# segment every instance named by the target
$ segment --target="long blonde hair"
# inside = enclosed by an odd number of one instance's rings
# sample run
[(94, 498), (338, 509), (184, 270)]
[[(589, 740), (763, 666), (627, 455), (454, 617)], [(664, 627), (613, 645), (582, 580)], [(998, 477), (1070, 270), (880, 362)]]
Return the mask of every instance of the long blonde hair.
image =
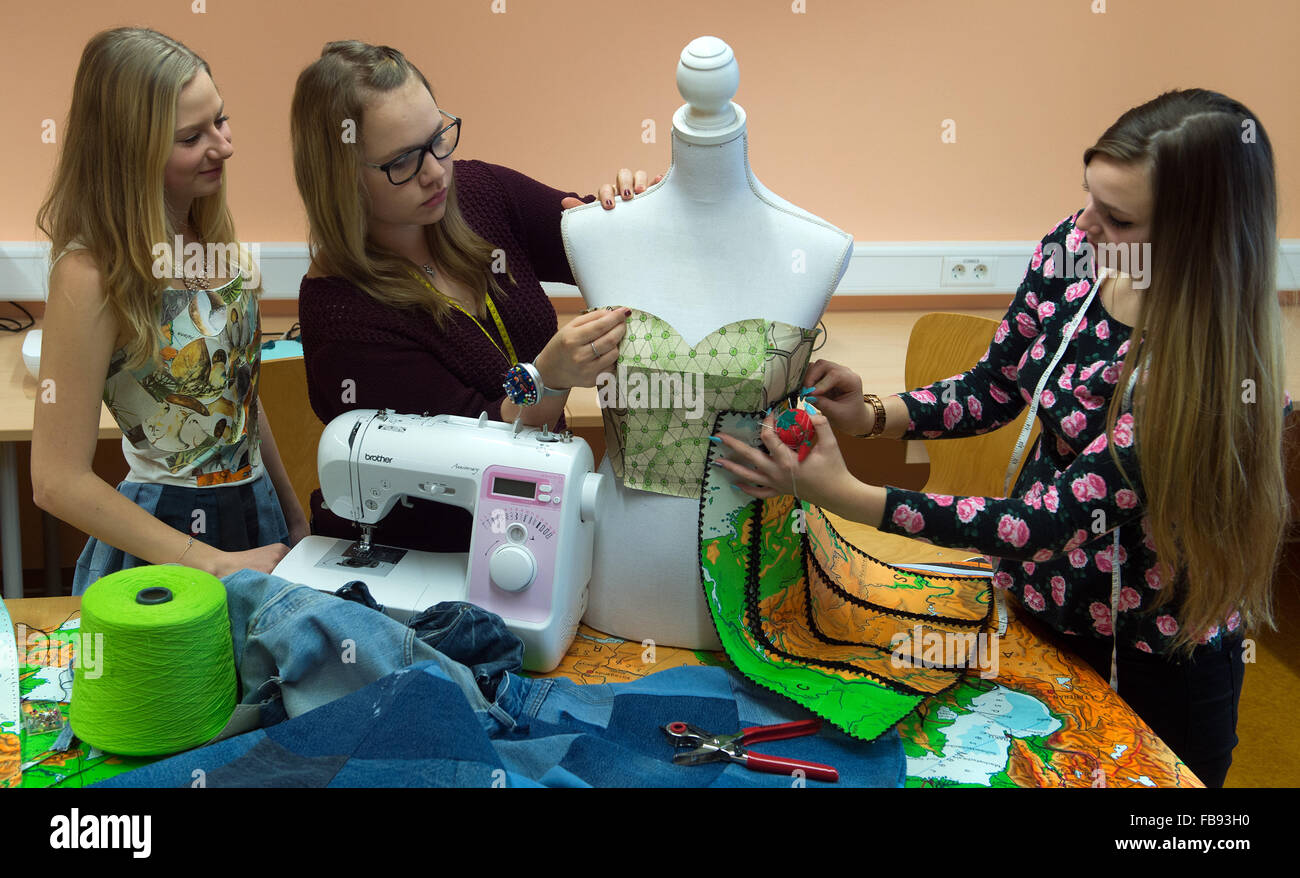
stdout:
[(1164, 570), (1153, 609), (1177, 597), (1183, 602), (1173, 647), (1185, 654), (1237, 610), (1246, 626), (1273, 626), (1272, 583), (1291, 520), (1283, 453), (1284, 354), (1281, 315), (1276, 287), (1276, 191), (1273, 152), (1261, 122), (1245, 106), (1216, 92), (1194, 89), (1166, 93), (1123, 114), (1083, 156), (1085, 166), (1098, 153), (1124, 163), (1149, 166), (1152, 194), (1150, 287), (1141, 295), (1140, 311), (1107, 416), (1107, 433), (1113, 439), (1124, 389), (1135, 367), (1144, 370), (1133, 397), (1135, 435), (1150, 538)]
[[(63, 146), (49, 191), (37, 214), (37, 225), (50, 240), (52, 262), (74, 241), (85, 246), (98, 263), (107, 304), (130, 339), (125, 346), (127, 369), (158, 361), (162, 342), (158, 311), (161, 293), (172, 270), (171, 247), (178, 233), (165, 207), (164, 172), (174, 146), (177, 102), (181, 91), (201, 69), (211, 75), (209, 65), (186, 46), (156, 31), (138, 28), (120, 28), (97, 33), (85, 46), (76, 75), (70, 111), (63, 132)], [(237, 243), (233, 221), (226, 206), (224, 174), (218, 193), (194, 199), (186, 222), (202, 241), (238, 246), (245, 266), (248, 252)], [(165, 272), (155, 272), (158, 244), (166, 245)]]
[[(320, 58), (303, 70), (297, 81), (291, 107), (291, 134), (296, 182), (308, 214), (310, 247), (314, 261), (328, 274), (343, 277), (383, 304), (397, 308), (417, 308), (430, 313), (439, 329), (445, 328), (453, 310), (446, 300), (431, 293), (412, 272), (411, 262), (368, 240), (370, 201), (361, 176), (365, 102), (374, 96), (401, 88), (414, 75), (433, 96), (426, 77), (397, 50), (356, 41), (339, 41), (326, 44)], [(453, 174), (442, 220), (424, 227), (429, 251), (448, 274), (472, 290), (476, 308), (481, 310), (490, 289), (500, 296), (506, 295), (491, 269), (494, 246), (470, 229), (459, 210), (455, 178)]]

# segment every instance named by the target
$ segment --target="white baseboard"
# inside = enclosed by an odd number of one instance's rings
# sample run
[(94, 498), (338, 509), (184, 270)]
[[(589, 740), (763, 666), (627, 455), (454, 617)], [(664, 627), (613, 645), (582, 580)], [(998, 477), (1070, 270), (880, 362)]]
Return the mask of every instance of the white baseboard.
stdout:
[[(850, 265), (835, 294), (839, 296), (962, 295), (1012, 294), (1019, 284), (1037, 242), (966, 242), (856, 242)], [(46, 295), (49, 244), (30, 242), (0, 242), (0, 301), (45, 301)], [(300, 281), (308, 267), (307, 247), (303, 242), (260, 243), (258, 252), (266, 299), (296, 300)], [(943, 282), (945, 259), (978, 258), (986, 262), (990, 271), (987, 281), (979, 285), (950, 285)], [(1279, 240), (1278, 289), (1300, 291), (1300, 239)], [(554, 298), (580, 298), (576, 286), (548, 283), (542, 286)]]

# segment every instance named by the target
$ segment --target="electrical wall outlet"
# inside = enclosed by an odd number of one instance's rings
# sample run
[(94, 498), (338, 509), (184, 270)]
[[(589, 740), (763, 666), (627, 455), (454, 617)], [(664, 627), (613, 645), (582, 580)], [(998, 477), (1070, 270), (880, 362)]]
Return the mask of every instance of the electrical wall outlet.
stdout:
[(943, 257), (940, 281), (940, 287), (969, 288), (992, 288), (994, 284), (994, 271), (996, 267), (996, 258), (988, 257)]

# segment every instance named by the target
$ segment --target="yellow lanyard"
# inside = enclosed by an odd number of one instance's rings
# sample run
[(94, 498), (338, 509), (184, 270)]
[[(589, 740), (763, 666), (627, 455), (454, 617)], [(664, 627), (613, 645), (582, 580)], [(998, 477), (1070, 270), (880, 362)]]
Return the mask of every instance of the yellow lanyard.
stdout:
[(514, 364), (519, 362), (509, 336), (497, 309), (488, 293), (486, 297), (487, 307), (501, 338), (505, 345), (505, 351), (497, 342), (475, 316), (466, 311), (457, 301), (439, 291), (424, 278), (417, 273), (412, 272), (429, 290), (441, 297), (449, 304), (471, 319), (475, 324), (506, 359), (508, 364)]

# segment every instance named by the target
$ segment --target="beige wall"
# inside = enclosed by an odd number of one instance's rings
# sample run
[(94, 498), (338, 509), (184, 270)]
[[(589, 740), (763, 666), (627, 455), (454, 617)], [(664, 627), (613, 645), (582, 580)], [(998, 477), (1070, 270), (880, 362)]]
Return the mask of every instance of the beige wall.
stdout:
[[(241, 238), (266, 241), (305, 239), (304, 218), (292, 180), (287, 115), (294, 78), (330, 39), (355, 38), (397, 46), (427, 74), (442, 105), (466, 119), (459, 155), (509, 165), (552, 185), (589, 192), (622, 164), (658, 172), (668, 165), (671, 113), (681, 104), (673, 76), (679, 51), (696, 35), (725, 38), (737, 53), (742, 80), (736, 99), (749, 113), (752, 167), (766, 186), (864, 240), (1034, 240), (1082, 202), (1080, 153), (1124, 110), (1170, 88), (1199, 86), (1223, 91), (1248, 105), (1267, 128), (1276, 149), (1281, 197), (1280, 237), (1300, 237), (1300, 112), (1300, 68), (1293, 62), (1300, 4), (1294, 0), (1106, 0), (1104, 15), (1091, 11), (1097, 0), (806, 0), (806, 14), (794, 14), (789, 0), (505, 0), (506, 14), (493, 14), (491, 0), (206, 0), (207, 12), (195, 15), (188, 0), (103, 0), (76, 2), (0, 1), (1, 54), (0, 240), (39, 240), (32, 220), (53, 166), (56, 147), (40, 142), (42, 119), (65, 120), (80, 49), (96, 30), (126, 24), (148, 25), (183, 41), (208, 59), (230, 114), (237, 152), (229, 171), (231, 201)], [(940, 143), (942, 120), (956, 120), (957, 143)], [(658, 123), (657, 143), (641, 143), (642, 119)]]

